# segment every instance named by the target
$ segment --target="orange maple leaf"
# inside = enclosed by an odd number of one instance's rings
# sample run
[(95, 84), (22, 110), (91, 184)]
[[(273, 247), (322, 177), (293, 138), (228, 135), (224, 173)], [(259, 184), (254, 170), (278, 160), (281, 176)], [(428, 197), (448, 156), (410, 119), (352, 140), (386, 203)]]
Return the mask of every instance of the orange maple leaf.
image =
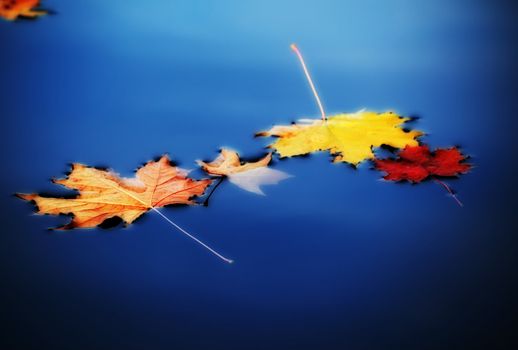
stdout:
[(238, 173), (250, 171), (258, 168), (265, 167), (269, 164), (272, 159), (272, 154), (268, 153), (265, 157), (255, 162), (242, 162), (237, 152), (224, 148), (220, 150), (220, 155), (215, 160), (211, 162), (197, 161), (197, 163), (203, 170), (212, 175), (217, 176), (227, 176)]
[(42, 10), (35, 10), (35, 8), (39, 6), (41, 0), (0, 0), (0, 16), (8, 20), (14, 20), (20, 17), (31, 18), (35, 18), (47, 14), (47, 12)]
[[(220, 154), (214, 161), (210, 162), (197, 161), (197, 163), (204, 171), (213, 176), (224, 177), (228, 178), (230, 182), (247, 191), (261, 195), (265, 195), (260, 187), (263, 185), (276, 184), (281, 181), (290, 177), (290, 175), (278, 170), (272, 169), (268, 166), (272, 159), (272, 154), (268, 153), (266, 156), (255, 162), (242, 162), (237, 152), (224, 148), (220, 150)], [(221, 180), (214, 188), (214, 189), (220, 184)]]
[(64, 214), (70, 214), (74, 216), (71, 222), (59, 229), (84, 228), (94, 227), (113, 217), (120, 217), (125, 223), (129, 224), (147, 211), (155, 208), (173, 204), (194, 204), (192, 198), (203, 194), (205, 190), (211, 183), (211, 179), (194, 180), (187, 177), (187, 172), (171, 165), (168, 156), (163, 156), (160, 160), (149, 162), (136, 171), (136, 178), (122, 178), (112, 172), (91, 167), (80, 164), (73, 164), (72, 171), (67, 178), (52, 181), (67, 188), (78, 190), (80, 195), (73, 199), (43, 197), (37, 194), (17, 194), (22, 199), (34, 201), (38, 208), (38, 213), (55, 215)]

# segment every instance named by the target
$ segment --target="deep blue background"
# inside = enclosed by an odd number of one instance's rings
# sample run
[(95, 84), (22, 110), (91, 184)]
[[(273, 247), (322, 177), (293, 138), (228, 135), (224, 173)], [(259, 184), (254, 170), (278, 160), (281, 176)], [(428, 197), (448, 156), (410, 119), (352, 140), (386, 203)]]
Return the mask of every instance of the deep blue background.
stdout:
[[(0, 258), (2, 349), (512, 349), (517, 318), (516, 132), (518, 105), (517, 11), (511, 2), (434, 0), (338, 1), (126, 1), (47, 1), (43, 4), (59, 13), (36, 21), (0, 22), (1, 212)], [(150, 212), (129, 228), (49, 232), (44, 229), (66, 222), (67, 217), (33, 216), (31, 206), (11, 196), (16, 192), (60, 192), (48, 179), (66, 172), (68, 162), (107, 165), (128, 176), (140, 164), (166, 151), (184, 168), (195, 168), (194, 159), (212, 159), (221, 145), (232, 147), (247, 157), (260, 155), (268, 140), (252, 138), (256, 130), (319, 114), (295, 57), (288, 49), (296, 41), (304, 52), (329, 112), (393, 109), (402, 114), (422, 117), (413, 126), (429, 133), (423, 140), (434, 147), (460, 145), (477, 167), (469, 174), (451, 183), (466, 206), (460, 209), (434, 182), (416, 186), (385, 183), (367, 164), (356, 170), (342, 164), (332, 165), (327, 154), (275, 162), (275, 167), (296, 176), (276, 186), (265, 187), (267, 197), (255, 196), (225, 182), (216, 192), (209, 207), (169, 208), (163, 212), (237, 262), (226, 266)]]

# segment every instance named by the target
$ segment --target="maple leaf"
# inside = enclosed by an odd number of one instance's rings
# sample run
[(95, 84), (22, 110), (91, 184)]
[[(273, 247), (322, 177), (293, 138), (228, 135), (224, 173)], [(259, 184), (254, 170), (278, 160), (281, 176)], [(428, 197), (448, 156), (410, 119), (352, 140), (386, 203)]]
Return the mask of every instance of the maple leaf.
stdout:
[(203, 194), (205, 190), (211, 183), (211, 179), (194, 180), (187, 177), (187, 172), (171, 165), (168, 156), (163, 156), (160, 160), (149, 162), (137, 170), (135, 179), (122, 178), (112, 172), (91, 167), (80, 164), (73, 164), (71, 173), (66, 178), (52, 181), (67, 188), (79, 191), (79, 195), (72, 199), (43, 197), (37, 194), (17, 194), (22, 199), (34, 201), (38, 208), (38, 213), (55, 215), (62, 214), (73, 214), (72, 221), (59, 229), (82, 228), (89, 228), (94, 227), (113, 217), (120, 217), (125, 223), (130, 224), (141, 215), (153, 208), (174, 204), (193, 204), (192, 198)]
[(446, 177), (450, 177), (465, 173), (469, 170), (471, 166), (464, 162), (466, 158), (458, 149), (454, 147), (447, 149), (437, 149), (432, 153), (426, 145), (412, 147), (408, 146), (399, 152), (398, 159), (375, 159), (375, 168), (386, 173), (384, 179), (392, 181), (409, 181), (414, 183), (418, 183), (432, 176)]
[(72, 171), (66, 178), (52, 181), (67, 188), (79, 191), (79, 195), (72, 199), (44, 197), (37, 194), (16, 194), (22, 199), (35, 202), (38, 208), (38, 213), (55, 215), (64, 214), (73, 214), (71, 222), (57, 229), (91, 228), (99, 225), (109, 218), (120, 217), (125, 223), (130, 224), (147, 211), (152, 210), (181, 232), (227, 263), (234, 261), (225, 257), (179, 226), (163, 214), (158, 208), (174, 204), (195, 204), (192, 198), (202, 195), (207, 187), (213, 182), (209, 179), (195, 180), (187, 177), (187, 171), (172, 165), (167, 156), (163, 156), (157, 161), (150, 161), (137, 170), (135, 178), (122, 178), (110, 171), (102, 170), (76, 163), (72, 167)]
[(418, 145), (416, 138), (423, 134), (419, 131), (404, 131), (400, 126), (410, 118), (403, 118), (392, 112), (379, 113), (365, 111), (349, 114), (341, 114), (329, 117), (324, 120), (303, 119), (299, 123), (285, 126), (275, 126), (271, 129), (257, 134), (259, 136), (274, 136), (280, 138), (268, 147), (275, 149), (281, 157), (288, 157), (307, 154), (318, 151), (329, 151), (334, 157), (334, 162), (346, 162), (355, 165), (364, 160), (375, 158), (372, 148), (387, 145), (396, 148), (402, 148), (408, 145), (413, 146)]
[(35, 18), (47, 14), (47, 12), (42, 10), (34, 9), (40, 5), (40, 0), (0, 0), (0, 16), (8, 20), (14, 20), (19, 17), (26, 18)]
[(431, 178), (444, 187), (454, 198), (460, 205), (462, 205), (448, 185), (437, 178), (440, 177), (451, 177), (466, 173), (470, 170), (471, 165), (465, 162), (466, 158), (458, 149), (454, 147), (447, 149), (437, 149), (432, 153), (427, 145), (422, 145), (418, 146), (408, 146), (399, 152), (397, 159), (378, 159), (374, 160), (375, 168), (386, 173), (384, 179), (391, 181), (408, 181), (414, 183), (419, 183), (428, 178)]
[(386, 145), (399, 148), (418, 145), (416, 138), (423, 134), (419, 131), (405, 131), (400, 127), (410, 118), (404, 118), (392, 112), (378, 113), (361, 110), (355, 113), (343, 114), (327, 117), (320, 99), (301, 53), (296, 45), (292, 43), (291, 48), (295, 53), (300, 62), (321, 113), (321, 119), (303, 119), (291, 125), (285, 125), (275, 126), (269, 130), (257, 133), (256, 136), (279, 137), (276, 141), (267, 147), (273, 148), (282, 157), (289, 157), (308, 154), (319, 151), (329, 151), (334, 157), (334, 162), (345, 162), (355, 165), (365, 160), (374, 158), (372, 148)]
[(260, 189), (260, 185), (275, 184), (292, 176), (281, 171), (269, 168), (268, 165), (272, 159), (272, 154), (268, 153), (265, 157), (255, 162), (242, 162), (237, 152), (224, 148), (220, 150), (220, 155), (214, 161), (210, 162), (197, 161), (197, 164), (206, 172), (211, 175), (227, 177), (230, 182), (247, 191), (262, 195), (265, 193)]

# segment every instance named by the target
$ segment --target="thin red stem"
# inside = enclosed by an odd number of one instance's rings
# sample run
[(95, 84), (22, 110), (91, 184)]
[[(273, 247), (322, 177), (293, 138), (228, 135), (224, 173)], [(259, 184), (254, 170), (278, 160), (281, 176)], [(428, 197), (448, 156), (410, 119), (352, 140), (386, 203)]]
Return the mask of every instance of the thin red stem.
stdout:
[(437, 183), (443, 186), (453, 198), (458, 204), (461, 207), (463, 207), (463, 204), (458, 198), (452, 190), (447, 184), (440, 180), (434, 177), (433, 180)]

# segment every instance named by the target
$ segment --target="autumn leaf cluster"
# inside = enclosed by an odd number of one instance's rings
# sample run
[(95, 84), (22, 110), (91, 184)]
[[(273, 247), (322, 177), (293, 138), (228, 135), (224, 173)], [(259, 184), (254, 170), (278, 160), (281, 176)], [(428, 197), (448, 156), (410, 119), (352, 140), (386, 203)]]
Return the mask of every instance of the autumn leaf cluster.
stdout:
[[(416, 184), (431, 179), (443, 186), (458, 203), (462, 205), (452, 189), (441, 179), (456, 177), (469, 171), (472, 166), (466, 162), (467, 158), (456, 147), (440, 148), (433, 151), (419, 140), (425, 133), (408, 127), (407, 123), (410, 119), (389, 111), (380, 113), (364, 110), (330, 116), (326, 115), (300, 52), (296, 46), (291, 45), (303, 67), (321, 112), (321, 119), (302, 119), (289, 125), (275, 125), (268, 130), (258, 132), (255, 136), (275, 138), (267, 147), (272, 151), (255, 161), (243, 161), (236, 151), (222, 147), (219, 155), (212, 161), (197, 161), (199, 168), (206, 173), (205, 178), (195, 180), (188, 172), (172, 164), (167, 155), (147, 163), (136, 171), (133, 178), (125, 178), (112, 171), (76, 163), (67, 177), (52, 181), (70, 190), (76, 191), (77, 195), (71, 198), (51, 197), (33, 193), (16, 195), (21, 199), (33, 202), (39, 214), (59, 215), (64, 214), (71, 216), (71, 220), (59, 229), (93, 228), (113, 218), (120, 218), (127, 226), (148, 211), (155, 211), (176, 228), (228, 263), (232, 260), (224, 257), (177, 225), (157, 209), (162, 207), (174, 205), (186, 205), (206, 204), (221, 182), (226, 180), (244, 190), (260, 195), (265, 195), (262, 186), (276, 184), (292, 176), (271, 166), (275, 155), (281, 159), (321, 152), (327, 152), (334, 163), (346, 163), (356, 168), (361, 162), (371, 162), (374, 169), (383, 173), (383, 179), (390, 181), (405, 181)], [(21, 18), (33, 18), (43, 15), (46, 11), (38, 10), (39, 0), (0, 0), (0, 17), (10, 20)], [(394, 151), (392, 157), (382, 159), (377, 156), (377, 149), (385, 146)]]
[[(244, 190), (263, 195), (262, 185), (275, 184), (291, 176), (283, 172), (271, 168), (272, 152), (255, 162), (243, 162), (236, 151), (224, 148), (212, 162), (197, 161), (198, 165), (212, 178), (196, 180), (189, 177), (188, 172), (171, 164), (167, 156), (147, 163), (137, 171), (134, 178), (122, 178), (113, 172), (75, 163), (68, 177), (53, 182), (80, 193), (76, 198), (50, 198), (35, 194), (18, 194), (20, 198), (35, 202), (40, 214), (73, 214), (73, 220), (62, 228), (83, 228), (94, 227), (113, 217), (120, 217), (125, 223), (130, 224), (147, 211), (173, 204), (194, 205), (216, 178), (226, 179)], [(378, 113), (362, 111), (352, 114), (341, 114), (325, 120), (302, 121), (302, 123), (285, 126), (275, 126), (268, 131), (257, 133), (261, 136), (274, 136), (278, 139), (269, 146), (282, 158), (303, 155), (320, 151), (328, 151), (336, 162), (350, 163), (355, 166), (364, 161), (373, 161), (374, 168), (385, 173), (384, 178), (391, 181), (406, 181), (418, 183), (428, 178), (453, 177), (467, 172), (471, 167), (457, 148), (441, 149), (431, 152), (427, 145), (419, 145), (417, 138), (424, 133), (414, 130), (404, 131), (402, 126), (408, 119), (399, 116), (392, 112)], [(394, 159), (376, 159), (375, 149), (384, 145), (401, 150)]]

